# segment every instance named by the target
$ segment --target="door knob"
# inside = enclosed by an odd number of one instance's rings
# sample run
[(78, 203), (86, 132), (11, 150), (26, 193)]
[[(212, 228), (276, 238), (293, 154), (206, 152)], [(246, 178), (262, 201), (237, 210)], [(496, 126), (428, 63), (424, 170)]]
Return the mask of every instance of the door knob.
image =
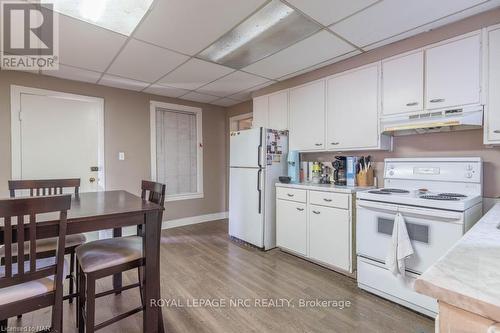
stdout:
[(90, 177), (89, 180), (90, 183), (93, 183), (97, 180), (93, 177)]

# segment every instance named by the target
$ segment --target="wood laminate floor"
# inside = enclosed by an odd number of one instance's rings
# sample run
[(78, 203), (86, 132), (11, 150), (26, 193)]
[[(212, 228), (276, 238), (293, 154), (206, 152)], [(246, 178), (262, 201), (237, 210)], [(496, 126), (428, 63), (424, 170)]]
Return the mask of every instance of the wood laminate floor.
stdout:
[[(227, 221), (216, 221), (162, 231), (161, 268), (162, 298), (169, 302), (162, 310), (168, 333), (195, 332), (360, 332), (434, 333), (434, 322), (430, 319), (359, 289), (354, 280), (278, 250), (264, 252), (229, 240), (227, 234)], [(96, 315), (98, 322), (105, 320), (111, 315), (136, 307), (139, 303), (139, 292), (131, 289), (118, 296), (109, 296), (98, 300)], [(45, 325), (50, 322), (50, 308), (23, 315), (21, 320), (11, 319), (8, 326), (32, 326)], [(108, 327), (98, 332), (141, 332), (142, 314), (137, 314)], [(76, 332), (74, 306), (66, 303), (64, 315), (65, 332)], [(324, 307), (315, 303), (302, 308), (304, 300), (313, 302), (317, 299), (331, 302)], [(111, 285), (111, 279), (104, 279), (99, 282), (98, 290), (104, 290)], [(128, 272), (124, 278), (124, 282), (136, 281), (136, 272)], [(341, 308), (341, 302), (350, 302), (350, 306)]]

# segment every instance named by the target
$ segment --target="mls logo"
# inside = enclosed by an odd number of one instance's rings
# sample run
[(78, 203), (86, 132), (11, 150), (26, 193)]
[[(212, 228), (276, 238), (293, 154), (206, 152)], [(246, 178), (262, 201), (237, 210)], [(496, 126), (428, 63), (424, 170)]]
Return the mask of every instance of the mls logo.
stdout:
[(47, 3), (29, 3), (17, 1), (13, 2), (2, 2), (1, 7), (1, 68), (5, 70), (51, 70), (58, 69), (58, 51), (57, 16), (53, 10), (53, 4)]

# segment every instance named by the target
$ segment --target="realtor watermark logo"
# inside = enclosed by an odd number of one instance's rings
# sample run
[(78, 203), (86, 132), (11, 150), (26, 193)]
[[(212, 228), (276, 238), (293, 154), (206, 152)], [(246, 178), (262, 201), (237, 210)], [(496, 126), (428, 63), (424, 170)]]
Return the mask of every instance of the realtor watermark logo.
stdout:
[(52, 3), (28, 3), (20, 1), (7, 1), (1, 3), (0, 11), (1, 27), (1, 50), (0, 67), (4, 70), (58, 70), (58, 52), (59, 40), (57, 14), (54, 13)]

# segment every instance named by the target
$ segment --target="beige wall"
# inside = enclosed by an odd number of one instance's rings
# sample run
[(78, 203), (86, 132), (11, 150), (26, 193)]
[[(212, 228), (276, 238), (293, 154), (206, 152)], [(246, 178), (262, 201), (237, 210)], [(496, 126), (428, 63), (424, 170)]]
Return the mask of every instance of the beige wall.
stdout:
[[(482, 130), (449, 133), (439, 133), (420, 135), (414, 135), (394, 138), (394, 152), (356, 152), (355, 155), (371, 155), (376, 162), (378, 181), (383, 182), (383, 159), (389, 157), (478, 156), (482, 157), (484, 161), (484, 195), (488, 197), (500, 197), (500, 149), (483, 146)], [(253, 96), (258, 96), (295, 86), (337, 73), (377, 61), (401, 53), (485, 27), (491, 25), (500, 23), (500, 8), (499, 8), (451, 24), (362, 54), (318, 69), (272, 85), (257, 91)], [(312, 160), (331, 161), (336, 153), (309, 153), (302, 156), (306, 160)], [(232, 115), (252, 108), (251, 101), (228, 108), (228, 114)]]
[[(227, 211), (226, 198), (226, 135), (226, 109), (220, 107), (142, 93), (38, 75), (11, 71), (0, 71), (0, 195), (6, 195), (8, 180), (11, 174), (10, 129), (10, 85), (12, 84), (104, 98), (105, 108), (105, 144), (106, 186), (108, 190), (122, 189), (139, 194), (140, 180), (150, 178), (150, 152), (149, 107), (150, 100), (154, 100), (201, 107), (203, 111), (204, 173), (204, 199), (199, 199), (171, 202), (166, 204), (166, 219), (172, 219)], [(126, 161), (118, 161), (118, 151), (125, 151)]]

